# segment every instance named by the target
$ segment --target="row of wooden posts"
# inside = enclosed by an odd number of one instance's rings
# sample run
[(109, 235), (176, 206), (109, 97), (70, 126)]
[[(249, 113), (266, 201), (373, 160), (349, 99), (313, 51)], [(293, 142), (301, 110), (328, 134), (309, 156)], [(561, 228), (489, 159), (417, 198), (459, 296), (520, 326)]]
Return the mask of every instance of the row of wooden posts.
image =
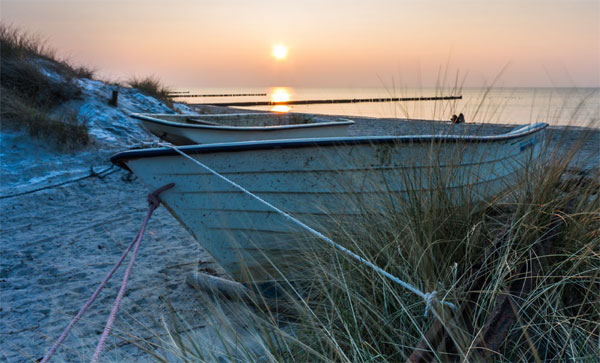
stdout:
[[(397, 102), (420, 101), (458, 100), (462, 99), (462, 95), (451, 96), (417, 97), (412, 97), (366, 98), (327, 99), (300, 100), (282, 101), (261, 101), (239, 102), (230, 102), (200, 103), (190, 104), (190, 106), (203, 106), (207, 105), (228, 107), (233, 106), (265, 106), (288, 105), (334, 104), (347, 103), (362, 103)], [(189, 94), (189, 91), (174, 91), (169, 93), (169, 97), (176, 98), (201, 97), (233, 97), (256, 96), (266, 96), (266, 93), (248, 93), (208, 94)], [(109, 104), (113, 106), (117, 106), (119, 89), (117, 87), (113, 89)]]
[(427, 101), (450, 100), (455, 100), (462, 99), (461, 95), (457, 96), (422, 97), (407, 97), (401, 98), (397, 97), (383, 98), (358, 98), (336, 99), (323, 99), (303, 100), (281, 101), (261, 101), (239, 102), (200, 103), (189, 105), (193, 106), (211, 105), (216, 106), (265, 106), (288, 105), (300, 105), (323, 104), (359, 103), (397, 102), (416, 101)]

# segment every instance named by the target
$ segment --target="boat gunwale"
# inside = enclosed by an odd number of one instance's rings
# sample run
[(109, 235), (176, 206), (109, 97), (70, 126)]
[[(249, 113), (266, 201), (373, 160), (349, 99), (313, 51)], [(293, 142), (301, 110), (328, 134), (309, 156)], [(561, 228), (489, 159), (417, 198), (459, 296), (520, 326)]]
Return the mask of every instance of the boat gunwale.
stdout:
[[(140, 120), (150, 122), (161, 125), (184, 129), (196, 129), (221, 131), (268, 132), (293, 129), (319, 127), (352, 125), (355, 122), (351, 120), (339, 121), (333, 121), (317, 122), (301, 124), (280, 125), (260, 126), (239, 126), (194, 124), (190, 123), (185, 123), (170, 121), (150, 116), (148, 115), (161, 116), (187, 116), (187, 118), (200, 118), (207, 116), (215, 116), (214, 114), (208, 115), (189, 115), (167, 114), (157, 114), (131, 113), (130, 117)], [(232, 114), (223, 114), (223, 116), (236, 116), (248, 114), (261, 114), (259, 113), (234, 113)], [(318, 120), (322, 120), (324, 119), (316, 118)]]
[[(536, 123), (518, 127), (509, 132), (496, 135), (445, 135), (441, 134), (433, 135), (378, 136), (335, 137), (269, 140), (220, 143), (179, 146), (177, 148), (188, 155), (227, 152), (236, 152), (293, 148), (326, 147), (364, 145), (422, 143), (442, 142), (453, 143), (461, 142), (472, 143), (482, 143), (506, 141), (521, 138), (538, 132), (548, 127), (548, 123)], [(166, 156), (181, 156), (175, 149), (167, 147), (159, 148), (133, 149), (117, 153), (110, 158), (111, 162), (126, 170), (131, 170), (125, 165), (126, 160)]]

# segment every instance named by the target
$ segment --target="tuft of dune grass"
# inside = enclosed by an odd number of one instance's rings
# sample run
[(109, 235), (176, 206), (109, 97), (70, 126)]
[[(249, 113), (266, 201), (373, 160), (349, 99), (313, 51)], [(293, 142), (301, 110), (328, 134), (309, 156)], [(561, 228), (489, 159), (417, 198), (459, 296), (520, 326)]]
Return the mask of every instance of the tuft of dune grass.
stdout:
[(40, 36), (35, 34), (29, 33), (17, 27), (4, 23), (0, 23), (0, 50), (3, 58), (10, 59), (35, 59), (43, 61), (49, 68), (67, 78), (84, 78), (93, 79), (95, 69), (81, 65), (74, 65), (65, 59), (58, 58), (54, 49), (48, 46), (46, 40)]
[[(49, 141), (61, 150), (72, 150), (91, 144), (87, 126), (77, 121), (76, 115), (65, 115), (59, 118), (51, 116), (51, 110), (66, 102), (80, 97), (81, 91), (73, 81), (76, 78), (92, 78), (93, 71), (85, 67), (74, 67), (67, 62), (56, 58), (54, 51), (46, 45), (45, 41), (38, 36), (32, 35), (18, 28), (0, 23), (0, 84), (1, 88), (0, 105), (0, 120), (3, 128), (26, 130), (30, 135)], [(59, 79), (51, 78), (47, 72), (53, 72), (60, 76)]]
[(134, 76), (126, 82), (131, 87), (137, 89), (144, 93), (157, 99), (165, 103), (170, 107), (172, 106), (172, 100), (169, 95), (171, 91), (169, 88), (162, 84), (160, 80), (156, 76), (138, 77)]
[(52, 48), (48, 47), (45, 41), (38, 35), (28, 33), (17, 27), (4, 23), (0, 23), (0, 33), (2, 57), (11, 58), (21, 58), (34, 56), (49, 60), (56, 60), (55, 52)]
[(42, 70), (40, 65), (37, 64), (30, 59), (14, 58), (3, 58), (1, 62), (1, 67), (0, 72), (1, 78), (0, 83), (5, 90), (14, 94), (34, 107), (43, 108), (49, 108), (57, 106), (65, 102), (80, 96), (81, 92), (79, 88), (70, 82), (64, 82), (51, 80)]
[(62, 118), (57, 118), (52, 116), (44, 109), (33, 106), (9, 90), (2, 88), (0, 91), (0, 118), (2, 127), (28, 131), (31, 136), (48, 141), (62, 151), (72, 151), (90, 145), (92, 141), (89, 134), (87, 125), (79, 121), (76, 113), (65, 114)]

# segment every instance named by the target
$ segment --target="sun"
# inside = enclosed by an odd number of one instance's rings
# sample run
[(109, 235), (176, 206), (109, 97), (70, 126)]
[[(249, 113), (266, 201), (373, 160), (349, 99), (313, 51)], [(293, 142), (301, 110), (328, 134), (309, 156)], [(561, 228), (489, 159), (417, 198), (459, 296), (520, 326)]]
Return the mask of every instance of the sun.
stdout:
[(287, 56), (288, 48), (284, 45), (280, 44), (273, 46), (272, 55), (278, 60), (284, 60)]
[(271, 101), (274, 102), (287, 102), (291, 100), (291, 95), (288, 89), (284, 87), (277, 87), (272, 90), (271, 97)]

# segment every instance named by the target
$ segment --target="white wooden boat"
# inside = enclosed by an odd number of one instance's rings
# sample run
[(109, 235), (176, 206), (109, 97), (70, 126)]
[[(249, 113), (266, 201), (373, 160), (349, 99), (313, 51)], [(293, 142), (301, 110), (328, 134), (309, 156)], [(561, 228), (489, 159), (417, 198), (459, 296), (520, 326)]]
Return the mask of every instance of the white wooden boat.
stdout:
[[(184, 146), (180, 150), (319, 231), (329, 234), (339, 221), (351, 222), (369, 213), (375, 213), (415, 196), (424, 200), (442, 195), (460, 202), (490, 198), (512, 184), (521, 170), (533, 159), (538, 157), (545, 124), (522, 126), (506, 134), (491, 136), (438, 135), (329, 138), (263, 141)], [(154, 148), (122, 152), (111, 157), (112, 162), (135, 173), (151, 190), (172, 182), (176, 185), (159, 196), (166, 207), (233, 277), (240, 281), (261, 281), (270, 279), (273, 262), (283, 271), (296, 262), (306, 243), (306, 234), (286, 219), (169, 148)]]
[(345, 119), (337, 121), (330, 121), (318, 118), (308, 114), (284, 113), (244, 113), (222, 114), (192, 115), (160, 114), (145, 114), (137, 113), (130, 116), (139, 119), (148, 131), (162, 139), (177, 145), (249, 141), (254, 140), (264, 140), (321, 137), (334, 137), (347, 135), (348, 127), (355, 122)]

